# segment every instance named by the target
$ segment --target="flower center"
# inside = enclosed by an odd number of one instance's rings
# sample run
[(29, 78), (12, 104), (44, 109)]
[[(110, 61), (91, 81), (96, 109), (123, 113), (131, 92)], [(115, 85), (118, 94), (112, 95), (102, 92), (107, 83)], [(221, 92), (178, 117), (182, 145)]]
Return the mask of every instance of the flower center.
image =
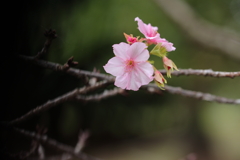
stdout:
[(126, 66), (125, 71), (127, 72), (131, 72), (135, 65), (135, 62), (134, 61), (130, 59), (131, 60), (127, 60), (126, 62)]

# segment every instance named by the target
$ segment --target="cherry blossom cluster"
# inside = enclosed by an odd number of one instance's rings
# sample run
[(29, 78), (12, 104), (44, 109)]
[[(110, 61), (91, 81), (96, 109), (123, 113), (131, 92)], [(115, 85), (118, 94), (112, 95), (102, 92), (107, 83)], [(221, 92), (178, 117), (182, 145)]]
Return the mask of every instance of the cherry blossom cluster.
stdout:
[[(146, 37), (144, 38), (135, 37), (131, 34), (129, 35), (124, 33), (127, 43), (123, 42), (113, 45), (113, 51), (116, 57), (111, 58), (106, 65), (103, 66), (106, 72), (111, 74), (116, 77), (114, 84), (118, 87), (128, 90), (132, 90), (137, 91), (142, 85), (146, 85), (154, 80), (157, 85), (162, 89), (164, 89), (164, 83), (167, 83), (166, 79), (163, 76), (154, 66), (152, 61), (149, 61), (150, 54), (160, 57), (163, 61), (163, 65), (167, 72), (167, 77), (171, 78), (171, 73), (173, 69), (178, 70), (176, 66), (173, 61), (167, 58), (167, 53), (175, 50), (176, 49), (173, 45), (173, 43), (169, 42), (165, 39), (160, 37), (160, 35), (158, 32), (158, 27), (155, 27), (150, 24), (145, 24), (140, 18), (136, 17), (135, 19), (138, 23), (138, 28), (141, 33)], [(148, 48), (151, 45), (155, 45), (149, 53)]]

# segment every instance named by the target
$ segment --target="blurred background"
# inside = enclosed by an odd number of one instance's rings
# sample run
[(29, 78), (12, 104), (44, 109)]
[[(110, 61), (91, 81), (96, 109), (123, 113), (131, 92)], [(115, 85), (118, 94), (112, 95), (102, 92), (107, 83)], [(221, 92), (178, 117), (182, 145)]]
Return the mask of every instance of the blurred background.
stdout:
[[(190, 68), (197, 69), (212, 69), (218, 71), (240, 71), (240, 58), (233, 58), (222, 52), (202, 45), (190, 37), (154, 0), (139, 1), (135, 0), (62, 0), (34, 1), (26, 0), (8, 5), (8, 11), (4, 19), (4, 26), (8, 29), (4, 32), (11, 41), (7, 41), (9, 54), (5, 55), (2, 61), (3, 92), (1, 114), (1, 121), (8, 121), (16, 118), (48, 100), (53, 99), (77, 87), (83, 86), (84, 82), (76, 78), (63, 73), (59, 73), (44, 69), (24, 62), (11, 55), (18, 54), (33, 56), (42, 48), (45, 41), (44, 31), (51, 28), (57, 31), (58, 38), (54, 40), (48, 54), (43, 59), (62, 64), (64, 64), (72, 55), (79, 64), (76, 68), (91, 71), (95, 68), (105, 73), (102, 66), (106, 64), (109, 59), (113, 57), (112, 45), (125, 41), (123, 33), (132, 34), (136, 36), (143, 36), (138, 30), (134, 18), (139, 17), (145, 22), (157, 27), (162, 37), (175, 44), (176, 51), (170, 53), (169, 58), (173, 60), (178, 67), (184, 69)], [(240, 106), (203, 101), (171, 94), (164, 92), (159, 95), (147, 93), (143, 91), (134, 92), (130, 91), (127, 95), (120, 95), (97, 102), (82, 103), (70, 102), (62, 104), (20, 125), (24, 129), (34, 131), (37, 124), (48, 128), (48, 136), (66, 144), (74, 146), (78, 138), (79, 131), (87, 129), (90, 133), (84, 152), (106, 160), (186, 160), (240, 160)], [(184, 0), (183, 2), (190, 6), (196, 14), (208, 22), (232, 33), (240, 34), (240, 0)], [(185, 76), (175, 77), (168, 79), (168, 85), (181, 87), (185, 89), (210, 93), (216, 95), (234, 99), (240, 99), (240, 78), (216, 78), (196, 76)], [(30, 143), (23, 143), (20, 138), (14, 139), (4, 132), (2, 143), (6, 145), (5, 149), (14, 152), (19, 152), (23, 147), (27, 148)], [(163, 65), (159, 58), (152, 56), (157, 68), (162, 69)], [(52, 155), (50, 148), (46, 153)]]

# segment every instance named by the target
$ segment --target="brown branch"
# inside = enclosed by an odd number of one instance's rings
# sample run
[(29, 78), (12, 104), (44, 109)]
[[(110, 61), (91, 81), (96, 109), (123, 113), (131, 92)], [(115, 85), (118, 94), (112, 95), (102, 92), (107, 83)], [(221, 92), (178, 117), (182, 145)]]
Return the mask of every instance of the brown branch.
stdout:
[(233, 31), (229, 32), (222, 28), (218, 26), (216, 26), (210, 23), (199, 17), (187, 3), (182, 0), (155, 0), (156, 2), (162, 10), (180, 26), (182, 30), (184, 30), (192, 39), (201, 44), (210, 48), (216, 49), (236, 59), (240, 59), (240, 53), (239, 55), (240, 47), (240, 36), (238, 33), (234, 33)]
[[(59, 71), (67, 73), (78, 78), (80, 78), (83, 76), (95, 77), (101, 79), (107, 80), (113, 82), (114, 82), (115, 78), (112, 76), (95, 72), (91, 72), (83, 70), (81, 70), (73, 68), (68, 68), (67, 71), (65, 66), (57, 63), (55, 63), (37, 59), (35, 59), (32, 57), (31, 57), (20, 55), (19, 57), (24, 60), (26, 61), (42, 67), (45, 68), (50, 69), (55, 71)], [(214, 71), (210, 69), (205, 70), (193, 69), (181, 69), (178, 71), (174, 71), (173, 70), (172, 75), (176, 76), (183, 75), (193, 75), (202, 76), (221, 77), (229, 77), (231, 78), (240, 76), (240, 72), (228, 72)], [(163, 74), (167, 74), (165, 70), (161, 70), (159, 71)]]
[(92, 95), (88, 96), (78, 95), (76, 98), (77, 100), (86, 102), (89, 101), (101, 101), (99, 100), (114, 96), (118, 94), (122, 94), (125, 90), (124, 90), (120, 88), (115, 88), (111, 90), (106, 90), (101, 94)]
[(74, 89), (74, 90), (67, 93), (52, 100), (50, 100), (44, 104), (37, 107), (27, 113), (19, 118), (16, 119), (11, 121), (6, 123), (10, 125), (15, 125), (20, 123), (32, 117), (45, 111), (50, 109), (51, 108), (56, 106), (67, 101), (73, 100), (79, 94), (84, 94), (88, 92), (93, 91), (97, 89), (101, 88), (110, 84), (108, 81), (101, 81), (103, 82), (99, 82), (92, 86), (87, 86), (89, 87), (84, 86), (83, 88), (78, 89)]
[[(64, 70), (62, 65), (55, 63), (35, 59), (31, 57), (23, 56), (19, 57), (27, 61), (35, 64), (45, 68), (51, 69), (55, 71), (61, 71), (70, 74), (79, 78), (83, 76), (95, 77), (101, 79), (107, 80), (109, 83), (113, 83), (115, 79), (113, 76), (111, 76), (104, 74), (76, 69), (70, 68), (68, 70)], [(239, 101), (240, 101), (239, 99), (229, 99), (222, 97), (220, 97), (206, 93), (192, 91), (186, 90), (176, 87), (166, 86), (165, 88), (169, 93), (176, 94), (181, 94), (179, 95), (195, 98), (204, 100), (209, 101), (213, 101), (221, 103), (238, 104), (240, 103)], [(186, 69), (188, 70), (178, 71), (174, 71), (173, 74), (177, 76), (181, 74), (186, 75), (202, 75), (216, 77), (230, 77), (239, 76), (239, 72), (226, 72), (210, 71), (198, 70)], [(158, 93), (161, 91), (157, 91), (152, 88), (158, 87), (153, 84), (149, 84), (147, 88), (152, 90), (153, 93)], [(89, 97), (84, 99), (90, 99), (97, 99)], [(83, 97), (79, 97), (79, 99), (83, 99), (85, 98)], [(165, 72), (164, 70), (163, 73)]]
[[(172, 94), (176, 94), (187, 97), (196, 98), (196, 99), (208, 101), (221, 103), (234, 104), (240, 104), (240, 99), (230, 99), (223, 97), (217, 96), (207, 93), (200, 92), (188, 90), (183, 89), (179, 87), (174, 87), (166, 85), (165, 84), (164, 90)], [(148, 87), (153, 88), (157, 90), (160, 90), (157, 85), (150, 83), (152, 84), (150, 84), (143, 86), (141, 88), (148, 89)]]
[(13, 131), (18, 133), (28, 138), (34, 139), (38, 141), (42, 144), (45, 144), (57, 150), (71, 154), (73, 156), (78, 158), (82, 160), (101, 160), (98, 158), (96, 158), (92, 156), (86, 154), (82, 152), (80, 153), (76, 153), (74, 152), (74, 148), (70, 146), (66, 145), (56, 141), (56, 140), (49, 138), (45, 135), (44, 136), (42, 135), (37, 134), (34, 132), (27, 131), (22, 129), (14, 128), (10, 128), (12, 127), (7, 126), (8, 129), (13, 130)]
[[(226, 72), (218, 71), (214, 71), (211, 69), (200, 70), (194, 69), (179, 69), (179, 71), (175, 71), (171, 72), (171, 75), (177, 76), (184, 75), (188, 76), (189, 75), (205, 76), (216, 77), (220, 78), (223, 77), (230, 77), (228, 78), (240, 77), (240, 72)], [(158, 70), (164, 75), (166, 75), (167, 74), (166, 70)]]
[(77, 143), (74, 149), (75, 154), (76, 153), (80, 153), (85, 145), (86, 141), (87, 140), (89, 136), (89, 132), (87, 131), (83, 131), (79, 134), (79, 138)]
[(76, 77), (78, 78), (82, 78), (84, 76), (95, 77), (101, 79), (107, 80), (113, 82), (114, 82), (115, 78), (113, 76), (105, 75), (107, 74), (102, 74), (95, 72), (91, 72), (83, 70), (76, 69), (72, 68), (68, 68), (66, 71), (66, 67), (63, 66), (63, 65), (56, 63), (46, 61), (37, 59), (33, 58), (35, 57), (31, 57), (20, 55), (19, 56), (20, 58), (26, 61), (42, 67), (44, 68), (51, 69), (51, 70), (64, 72), (71, 75)]
[[(52, 156), (44, 157), (44, 160), (71, 160), (73, 157), (71, 154), (67, 153), (62, 153), (64, 154)], [(43, 160), (42, 158), (38, 157), (32, 157), (27, 160)]]
[(35, 57), (36, 59), (40, 58), (43, 54), (46, 54), (52, 42), (52, 40), (56, 38), (57, 36), (56, 31), (51, 29), (47, 30), (46, 30), (44, 34), (47, 39), (44, 45), (44, 46), (40, 52), (38, 52), (38, 53)]

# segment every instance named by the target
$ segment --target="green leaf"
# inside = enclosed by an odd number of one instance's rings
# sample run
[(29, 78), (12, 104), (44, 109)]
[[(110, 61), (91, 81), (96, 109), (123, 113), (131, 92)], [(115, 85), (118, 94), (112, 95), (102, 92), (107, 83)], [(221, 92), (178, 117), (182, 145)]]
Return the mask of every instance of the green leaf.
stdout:
[(162, 58), (163, 57), (167, 55), (167, 52), (165, 47), (161, 47), (161, 43), (159, 43), (152, 49), (153, 50), (149, 53), (155, 55)]

